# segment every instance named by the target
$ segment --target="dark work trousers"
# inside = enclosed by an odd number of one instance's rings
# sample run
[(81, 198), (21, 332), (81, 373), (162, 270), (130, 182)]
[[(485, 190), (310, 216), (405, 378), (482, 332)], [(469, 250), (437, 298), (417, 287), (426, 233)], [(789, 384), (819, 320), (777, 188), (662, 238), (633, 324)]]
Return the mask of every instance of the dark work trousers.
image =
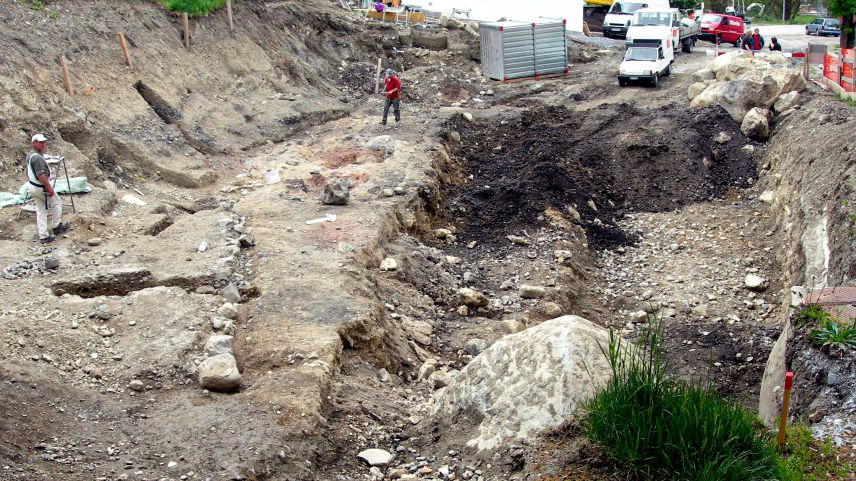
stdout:
[(394, 110), (394, 116), (397, 123), (400, 119), (400, 98), (390, 100), (389, 98), (385, 99), (383, 116), (382, 123), (386, 125), (390, 105), (392, 105)]

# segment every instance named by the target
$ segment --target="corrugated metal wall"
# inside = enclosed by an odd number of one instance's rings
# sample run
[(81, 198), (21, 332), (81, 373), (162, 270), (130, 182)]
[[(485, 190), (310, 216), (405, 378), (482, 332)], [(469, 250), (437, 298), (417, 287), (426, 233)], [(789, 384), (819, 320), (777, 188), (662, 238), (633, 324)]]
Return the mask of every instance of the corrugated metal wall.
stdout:
[(480, 24), (480, 39), (482, 71), (485, 76), (495, 80), (506, 80), (552, 73), (566, 72), (567, 64), (567, 51), (564, 20), (546, 19), (540, 22), (529, 23), (509, 21)]
[(561, 20), (544, 23), (536, 23), (534, 29), (535, 69), (539, 75), (545, 74), (565, 72), (567, 67), (567, 41), (565, 33), (565, 25)]

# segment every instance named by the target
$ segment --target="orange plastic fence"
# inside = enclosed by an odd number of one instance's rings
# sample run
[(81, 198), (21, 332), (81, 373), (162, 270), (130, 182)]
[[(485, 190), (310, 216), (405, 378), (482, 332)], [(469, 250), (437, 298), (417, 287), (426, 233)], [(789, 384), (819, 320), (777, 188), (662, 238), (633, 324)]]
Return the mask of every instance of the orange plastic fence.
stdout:
[(837, 83), (839, 82), (838, 73), (838, 69), (839, 63), (837, 58), (827, 54), (824, 57), (823, 75), (827, 78), (836, 82)]

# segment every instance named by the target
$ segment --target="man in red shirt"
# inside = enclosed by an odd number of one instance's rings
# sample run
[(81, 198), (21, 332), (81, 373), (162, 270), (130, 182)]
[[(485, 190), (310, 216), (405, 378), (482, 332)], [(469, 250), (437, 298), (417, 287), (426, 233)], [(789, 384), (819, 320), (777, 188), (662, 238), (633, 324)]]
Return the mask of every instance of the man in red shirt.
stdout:
[(385, 100), (383, 116), (381, 124), (386, 126), (390, 105), (392, 105), (394, 110), (395, 121), (400, 122), (400, 82), (391, 69), (387, 69), (385, 75), (384, 81), (386, 98)]

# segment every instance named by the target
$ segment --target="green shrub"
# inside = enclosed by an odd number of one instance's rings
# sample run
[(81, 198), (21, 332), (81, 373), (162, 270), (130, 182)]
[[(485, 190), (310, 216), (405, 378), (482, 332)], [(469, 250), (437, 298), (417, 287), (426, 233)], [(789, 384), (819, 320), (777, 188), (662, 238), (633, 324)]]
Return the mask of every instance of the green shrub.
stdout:
[(852, 325), (847, 325), (836, 319), (829, 319), (821, 323), (819, 327), (809, 332), (808, 339), (814, 346), (822, 348), (834, 348), (843, 350), (850, 348), (856, 348), (856, 324)]
[(613, 378), (584, 408), (581, 425), (586, 436), (603, 449), (605, 455), (632, 478), (707, 481), (746, 481), (778, 478), (780, 459), (758, 419), (738, 405), (722, 400), (709, 385), (692, 385), (668, 377), (660, 343), (661, 327), (650, 329), (638, 349), (621, 344), (620, 339), (611, 334), (608, 349), (602, 348), (612, 367)]
[(829, 315), (823, 310), (819, 304), (812, 303), (801, 307), (797, 307), (792, 318), (795, 326), (798, 327), (819, 325), (829, 319)]
[(810, 343), (816, 347), (828, 349), (832, 348), (841, 349), (856, 348), (856, 321), (848, 325), (843, 321), (831, 316), (816, 304), (809, 304), (796, 310), (793, 317), (794, 325), (798, 327), (813, 327), (807, 337)]
[(204, 15), (214, 10), (222, 8), (225, 3), (225, 0), (158, 0), (163, 6), (172, 11), (185, 12), (191, 17), (195, 17)]
[(31, 10), (35, 11), (39, 11), (41, 12), (45, 11), (45, 0), (18, 0), (18, 4), (28, 6)]

